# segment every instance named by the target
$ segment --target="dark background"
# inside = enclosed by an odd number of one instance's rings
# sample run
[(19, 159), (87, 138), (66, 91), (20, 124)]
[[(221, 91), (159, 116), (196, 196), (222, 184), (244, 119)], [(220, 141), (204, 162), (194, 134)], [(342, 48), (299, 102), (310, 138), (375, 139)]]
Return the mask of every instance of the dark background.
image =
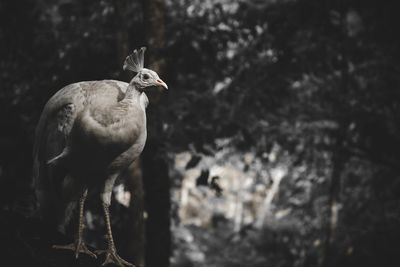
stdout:
[[(153, 92), (148, 110), (149, 138), (139, 165), (132, 167), (126, 183), (135, 196), (138, 210), (114, 204), (111, 211), (117, 244), (122, 256), (135, 262), (145, 261), (148, 266), (400, 266), (400, 59), (399, 32), (400, 18), (395, 1), (359, 0), (274, 0), (174, 1), (170, 0), (114, 1), (30, 0), (12, 1), (2, 0), (0, 6), (0, 226), (1, 258), (14, 261), (9, 266), (26, 266), (27, 262), (39, 266), (94, 266), (99, 265), (84, 256), (76, 262), (70, 254), (50, 250), (51, 243), (69, 238), (48, 230), (34, 215), (35, 203), (30, 184), (34, 130), (44, 104), (58, 90), (67, 84), (84, 80), (119, 79), (127, 82), (132, 77), (122, 71), (123, 58), (134, 48), (147, 45), (146, 64), (157, 71), (171, 89), (165, 95)], [(194, 168), (205, 157), (214, 157), (220, 149), (215, 140), (230, 140), (225, 146), (245, 164), (242, 171), (246, 173), (254, 167), (254, 160), (246, 161), (242, 156), (250, 152), (266, 170), (283, 165), (287, 171), (279, 186), (279, 196), (273, 198), (274, 209), (291, 211), (280, 220), (268, 215), (261, 219), (263, 225), (244, 224), (234, 230), (230, 218), (213, 217), (214, 225), (207, 227), (189, 226), (179, 227), (178, 201), (170, 196), (170, 189), (180, 189), (184, 178), (174, 172), (174, 154), (190, 150), (191, 160), (186, 169)], [(87, 236), (95, 247), (102, 242), (94, 238), (103, 227), (99, 216), (98, 225)], [(227, 191), (210, 183), (205, 168), (206, 180), (197, 183), (218, 195), (218, 190)], [(194, 245), (204, 252), (205, 258), (199, 259), (188, 254)], [(195, 238), (186, 242), (180, 239), (181, 230), (190, 231)], [(145, 231), (139, 215), (146, 209)], [(257, 181), (268, 189), (272, 184)], [(142, 180), (144, 184), (144, 204), (142, 200)], [(96, 213), (96, 206), (89, 207)]]

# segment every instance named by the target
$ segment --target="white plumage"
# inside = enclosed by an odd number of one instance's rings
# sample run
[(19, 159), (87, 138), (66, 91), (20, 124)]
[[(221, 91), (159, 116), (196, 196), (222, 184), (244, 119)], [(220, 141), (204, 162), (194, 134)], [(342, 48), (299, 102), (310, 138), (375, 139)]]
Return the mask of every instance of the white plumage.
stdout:
[(156, 86), (167, 87), (154, 71), (143, 68), (143, 59), (145, 48), (135, 51), (125, 60), (124, 68), (137, 72), (136, 76), (128, 83), (112, 80), (79, 82), (66, 86), (55, 94), (46, 104), (37, 127), (33, 154), (34, 160), (34, 182), (41, 216), (45, 220), (62, 228), (70, 216), (72, 207), (79, 201), (79, 218), (78, 237), (74, 243), (66, 246), (54, 246), (55, 248), (72, 249), (77, 257), (81, 253), (86, 253), (94, 257), (97, 256), (88, 250), (82, 240), (83, 224), (82, 220), (84, 204), (88, 190), (97, 193), (103, 205), (107, 227), (108, 247), (104, 264), (113, 263), (120, 265), (134, 266), (118, 256), (112, 236), (108, 210), (111, 199), (112, 188), (117, 177), (139, 156), (143, 149), (146, 141), (146, 116), (145, 109), (149, 101), (144, 93), (148, 87)]

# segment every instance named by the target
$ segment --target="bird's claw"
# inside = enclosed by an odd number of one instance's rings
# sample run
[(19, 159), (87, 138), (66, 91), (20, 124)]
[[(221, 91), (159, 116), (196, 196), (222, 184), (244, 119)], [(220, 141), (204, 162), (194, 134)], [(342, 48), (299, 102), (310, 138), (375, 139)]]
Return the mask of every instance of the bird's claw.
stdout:
[(105, 266), (108, 264), (114, 264), (122, 267), (127, 266), (132, 267), (136, 267), (136, 266), (126, 261), (119, 256), (115, 251), (109, 250), (95, 250), (96, 254), (100, 255), (101, 254), (106, 254), (106, 258), (104, 262), (101, 266)]
[(76, 260), (77, 259), (79, 255), (79, 253), (83, 253), (88, 255), (96, 259), (97, 258), (96, 254), (90, 251), (83, 242), (81, 242), (77, 241), (79, 242), (69, 244), (67, 245), (53, 245), (52, 247), (56, 249), (63, 249), (70, 250), (74, 251), (75, 255)]

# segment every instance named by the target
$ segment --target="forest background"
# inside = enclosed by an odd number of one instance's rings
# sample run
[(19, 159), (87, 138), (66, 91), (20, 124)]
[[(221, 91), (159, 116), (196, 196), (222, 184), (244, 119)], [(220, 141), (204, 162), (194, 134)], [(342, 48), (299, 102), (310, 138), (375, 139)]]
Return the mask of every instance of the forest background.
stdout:
[[(147, 46), (146, 64), (157, 70), (171, 89), (166, 93), (152, 92), (148, 115), (149, 139), (142, 157), (114, 192), (121, 193), (111, 209), (117, 244), (124, 258), (150, 266), (400, 266), (400, 59), (399, 32), (400, 20), (395, 1), (359, 0), (221, 0), (151, 0), (135, 1), (113, 0), (55, 0), (22, 0), (0, 2), (0, 238), (3, 247), (1, 257), (12, 259), (18, 267), (27, 262), (39, 266), (76, 266), (72, 256), (49, 250), (53, 238), (67, 238), (48, 231), (34, 215), (35, 208), (31, 185), (31, 154), (35, 127), (44, 104), (58, 90), (67, 84), (84, 80), (118, 79), (127, 81), (132, 77), (122, 71), (122, 61), (135, 47)], [(89, 207), (87, 238), (94, 247), (102, 243), (94, 237), (103, 226), (95, 205)], [(88, 258), (78, 260), (84, 267), (93, 264)]]

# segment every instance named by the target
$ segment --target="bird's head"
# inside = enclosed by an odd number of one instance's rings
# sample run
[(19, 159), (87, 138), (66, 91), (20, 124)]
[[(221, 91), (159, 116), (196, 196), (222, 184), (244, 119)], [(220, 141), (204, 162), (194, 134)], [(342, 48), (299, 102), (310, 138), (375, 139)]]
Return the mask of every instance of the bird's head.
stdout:
[(135, 49), (132, 54), (126, 57), (123, 67), (124, 70), (130, 70), (137, 73), (130, 83), (132, 85), (140, 91), (144, 91), (148, 88), (153, 87), (161, 87), (165, 89), (169, 89), (168, 88), (167, 84), (161, 80), (156, 72), (150, 69), (144, 68), (144, 53), (147, 48), (143, 47), (138, 50)]

